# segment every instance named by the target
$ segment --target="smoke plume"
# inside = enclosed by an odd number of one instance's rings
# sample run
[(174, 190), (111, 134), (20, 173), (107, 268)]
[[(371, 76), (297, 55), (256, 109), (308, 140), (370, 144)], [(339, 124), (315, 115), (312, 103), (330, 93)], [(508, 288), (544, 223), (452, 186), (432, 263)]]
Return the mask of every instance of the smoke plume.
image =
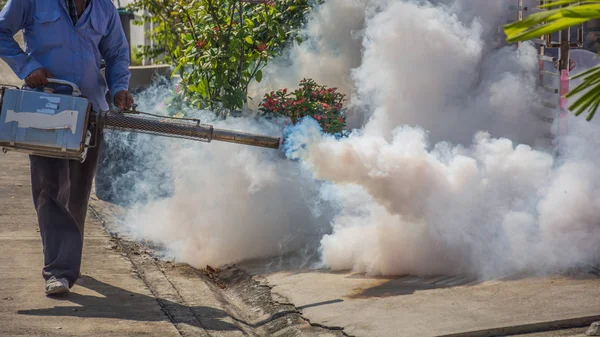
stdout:
[[(160, 247), (164, 256), (199, 267), (237, 262), (242, 260), (284, 254), (316, 241), (324, 233), (321, 228), (327, 212), (320, 210), (317, 198), (319, 184), (292, 162), (286, 159), (280, 151), (214, 141), (210, 143), (166, 138), (140, 134), (131, 141), (131, 134), (119, 131), (111, 131), (106, 134), (108, 144), (130, 144), (125, 150), (119, 147), (112, 150), (120, 160), (104, 163), (106, 172), (133, 159), (143, 165), (143, 169), (134, 168), (110, 186), (119, 189), (117, 201), (131, 206), (120, 231), (134, 239), (144, 240)], [(216, 118), (212, 112), (187, 110), (187, 115), (219, 128), (277, 136), (283, 126), (281, 120), (268, 120), (249, 117), (224, 119)], [(169, 93), (161, 85), (146, 91), (142, 97), (138, 97), (138, 110), (158, 114), (165, 114), (165, 105), (155, 103), (167, 100)], [(131, 188), (123, 190), (120, 184), (126, 184)], [(145, 155), (131, 158), (130, 153)], [(158, 151), (161, 156), (148, 156)]]
[[(251, 88), (255, 104), (265, 91), (296, 86), (303, 77), (313, 77), (318, 83), (339, 87), (350, 96), (349, 115), (352, 134), (340, 140), (323, 134), (314, 120), (307, 118), (292, 128), (282, 120), (268, 120), (251, 115), (217, 121), (209, 112), (187, 111), (219, 127), (279, 136), (285, 127), (285, 153), (230, 144), (206, 144), (139, 137), (136, 152), (158, 144), (166, 151), (159, 167), (168, 169), (174, 186), (170, 196), (142, 203), (129, 213), (127, 232), (137, 238), (156, 242), (170, 255), (195, 266), (232, 263), (249, 259), (276, 256), (307, 247), (318, 247), (320, 263), (333, 270), (352, 270), (373, 275), (422, 275), (466, 273), (488, 278), (517, 273), (551, 273), (598, 262), (600, 239), (600, 202), (598, 163), (600, 142), (595, 123), (569, 116), (569, 134), (563, 137), (547, 138), (557, 127), (543, 120), (542, 97), (536, 88), (538, 62), (533, 45), (498, 47), (497, 27), (510, 17), (508, 1), (447, 0), (435, 1), (367, 0), (329, 0), (313, 12), (306, 29), (306, 43), (292, 46), (266, 69), (263, 81)], [(140, 101), (150, 110), (165, 97), (152, 91)], [(153, 186), (151, 177), (138, 180), (130, 198), (145, 186)], [(125, 135), (113, 134), (115, 143)]]

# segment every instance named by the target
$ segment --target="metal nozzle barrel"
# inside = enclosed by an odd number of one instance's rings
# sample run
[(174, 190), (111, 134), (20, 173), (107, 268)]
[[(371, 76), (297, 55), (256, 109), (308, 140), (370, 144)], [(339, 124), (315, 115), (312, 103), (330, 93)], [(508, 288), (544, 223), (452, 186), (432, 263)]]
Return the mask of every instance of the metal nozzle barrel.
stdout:
[(196, 140), (209, 142), (213, 140), (269, 148), (278, 149), (280, 145), (280, 138), (258, 135), (247, 133), (213, 128), (213, 126), (200, 124), (199, 121), (192, 121), (183, 119), (163, 118), (148, 118), (139, 113), (134, 114), (108, 111), (101, 113), (98, 118), (99, 126), (103, 128), (115, 129), (146, 133), (163, 136)]
[(280, 138), (258, 135), (253, 134), (234, 131), (219, 129), (212, 129), (213, 133), (212, 135), (212, 139), (224, 142), (228, 142), (269, 148), (278, 149), (280, 145)]

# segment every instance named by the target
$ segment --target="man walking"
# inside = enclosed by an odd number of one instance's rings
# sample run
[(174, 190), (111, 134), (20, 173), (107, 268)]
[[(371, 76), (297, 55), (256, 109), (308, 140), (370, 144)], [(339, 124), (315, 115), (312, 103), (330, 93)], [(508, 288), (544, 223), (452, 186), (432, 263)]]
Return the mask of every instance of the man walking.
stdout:
[[(129, 48), (116, 8), (110, 0), (9, 0), (0, 13), (0, 56), (29, 87), (38, 88), (48, 85), (48, 78), (57, 78), (75, 83), (90, 101), (95, 111), (108, 110), (106, 95), (108, 89), (115, 105), (120, 109), (129, 108), (134, 101), (128, 90), (129, 80)], [(30, 156), (31, 178), (33, 202), (37, 213), (43, 247), (44, 263), (42, 274), (46, 282), (46, 294), (68, 293), (79, 277), (82, 255), (85, 219), (93, 180), (96, 173), (98, 154), (103, 139), (100, 135), (97, 140), (98, 146), (89, 150), (85, 163), (74, 161), (36, 156)], [(22, 29), (26, 48), (22, 50), (13, 37)], [(106, 81), (101, 73), (101, 58), (106, 62)], [(63, 87), (54, 89), (57, 93), (67, 90)]]

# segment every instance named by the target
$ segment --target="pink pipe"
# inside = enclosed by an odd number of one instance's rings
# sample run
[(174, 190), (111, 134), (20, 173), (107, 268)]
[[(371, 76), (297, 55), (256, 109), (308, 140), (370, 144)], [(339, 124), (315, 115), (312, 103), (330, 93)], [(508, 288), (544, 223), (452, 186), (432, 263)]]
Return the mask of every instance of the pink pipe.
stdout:
[(565, 69), (561, 71), (560, 80), (560, 90), (559, 88), (560, 96), (560, 107), (559, 126), (558, 124), (559, 130), (559, 135), (564, 137), (567, 133), (568, 109), (568, 101), (565, 96), (569, 91), (569, 71)]

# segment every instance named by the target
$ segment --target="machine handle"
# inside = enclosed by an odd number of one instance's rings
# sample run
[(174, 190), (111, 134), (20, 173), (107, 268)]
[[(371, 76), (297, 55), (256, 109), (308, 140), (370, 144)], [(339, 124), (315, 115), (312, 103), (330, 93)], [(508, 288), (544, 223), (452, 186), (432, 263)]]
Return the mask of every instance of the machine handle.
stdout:
[[(73, 96), (80, 96), (81, 92), (78, 86), (74, 83), (69, 81), (51, 78), (47, 78), (48, 82), (50, 83), (66, 85), (71, 87)], [(47, 86), (45, 86), (44, 91), (49, 92), (51, 92), (55, 91)], [(30, 87), (26, 85), (23, 85), (22, 89), (26, 88)]]

